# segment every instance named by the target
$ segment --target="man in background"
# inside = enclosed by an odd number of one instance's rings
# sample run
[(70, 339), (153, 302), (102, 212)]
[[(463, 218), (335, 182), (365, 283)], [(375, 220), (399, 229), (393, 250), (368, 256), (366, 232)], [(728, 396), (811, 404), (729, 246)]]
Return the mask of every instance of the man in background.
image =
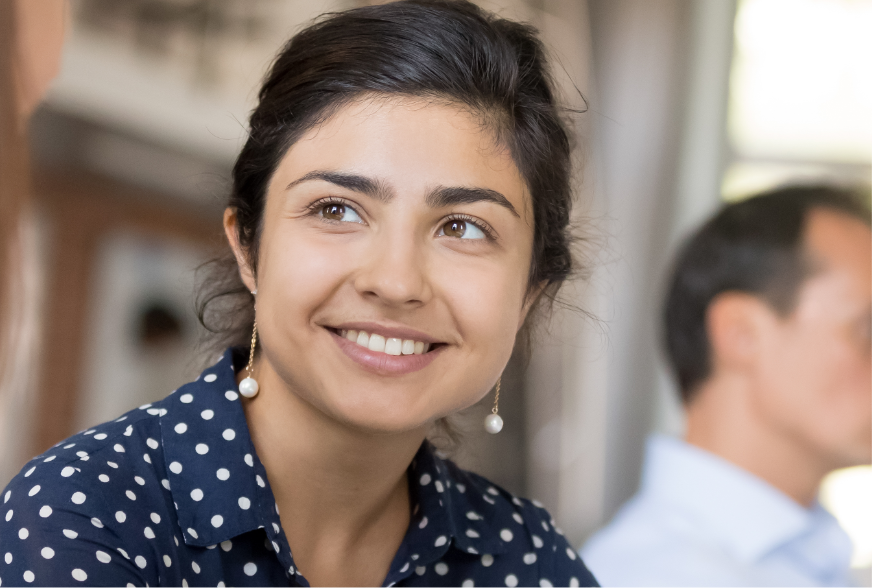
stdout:
[(832, 516), (815, 500), (822, 477), (835, 469), (872, 461), (872, 238), (869, 209), (849, 193), (825, 187), (796, 187), (782, 189), (726, 206), (688, 241), (677, 259), (665, 306), (665, 337), (668, 356), (679, 383), (688, 423), (684, 440), (659, 436), (649, 440), (640, 491), (581, 551), (590, 569), (603, 585), (849, 586), (850, 540)]

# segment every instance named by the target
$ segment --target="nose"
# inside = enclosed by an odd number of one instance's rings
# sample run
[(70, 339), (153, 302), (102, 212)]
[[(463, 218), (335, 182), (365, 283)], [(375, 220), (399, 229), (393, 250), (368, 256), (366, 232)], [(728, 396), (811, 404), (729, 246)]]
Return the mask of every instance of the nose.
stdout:
[(355, 277), (354, 286), (363, 297), (383, 305), (396, 308), (410, 309), (423, 305), (432, 297), (432, 291), (427, 275), (426, 257), (423, 245), (415, 235), (407, 231), (391, 234), (381, 234), (373, 239), (364, 255), (360, 270)]

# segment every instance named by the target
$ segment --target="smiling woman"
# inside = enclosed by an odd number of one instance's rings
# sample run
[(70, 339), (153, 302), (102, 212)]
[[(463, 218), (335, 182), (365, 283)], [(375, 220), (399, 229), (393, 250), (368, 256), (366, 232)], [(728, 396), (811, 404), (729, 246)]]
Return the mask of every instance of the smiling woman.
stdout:
[(409, 0), (330, 15), (296, 35), (279, 54), (261, 90), (246, 143), (236, 163), (224, 227), (233, 256), (215, 279), (206, 283), (202, 315), (230, 344), (220, 361), (164, 400), (73, 437), (30, 463), (3, 494), (8, 514), (0, 538), (7, 564), (0, 577), (11, 585), (19, 582), (176, 585), (575, 585), (596, 583), (547, 512), (436, 456), (426, 437), (434, 423), (481, 400), (495, 385), (534, 306), (553, 295), (573, 267), (568, 245), (570, 153), (568, 135), (554, 99), (541, 44), (531, 28), (495, 17), (464, 1)]

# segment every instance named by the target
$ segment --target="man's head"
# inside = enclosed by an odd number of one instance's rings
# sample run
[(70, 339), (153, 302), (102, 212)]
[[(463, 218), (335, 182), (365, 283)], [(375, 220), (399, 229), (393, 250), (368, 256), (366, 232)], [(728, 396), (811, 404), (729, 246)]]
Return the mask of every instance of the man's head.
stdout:
[(668, 353), (686, 405), (692, 405), (717, 380), (738, 383), (749, 392), (754, 412), (763, 421), (837, 466), (868, 462), (872, 453), (872, 351), (869, 332), (872, 327), (872, 236), (869, 210), (851, 193), (826, 187), (797, 187), (778, 190), (725, 207), (687, 242), (676, 263), (665, 306), (665, 332)]

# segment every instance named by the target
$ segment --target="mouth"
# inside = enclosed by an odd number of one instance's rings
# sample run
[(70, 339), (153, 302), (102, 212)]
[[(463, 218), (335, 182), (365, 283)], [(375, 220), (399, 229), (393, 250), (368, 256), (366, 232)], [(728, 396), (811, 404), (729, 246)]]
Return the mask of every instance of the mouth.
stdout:
[(401, 375), (422, 369), (431, 363), (448, 344), (429, 340), (422, 340), (425, 336), (408, 331), (400, 332), (396, 329), (372, 328), (368, 330), (324, 326), (344, 354), (366, 370), (381, 375)]

